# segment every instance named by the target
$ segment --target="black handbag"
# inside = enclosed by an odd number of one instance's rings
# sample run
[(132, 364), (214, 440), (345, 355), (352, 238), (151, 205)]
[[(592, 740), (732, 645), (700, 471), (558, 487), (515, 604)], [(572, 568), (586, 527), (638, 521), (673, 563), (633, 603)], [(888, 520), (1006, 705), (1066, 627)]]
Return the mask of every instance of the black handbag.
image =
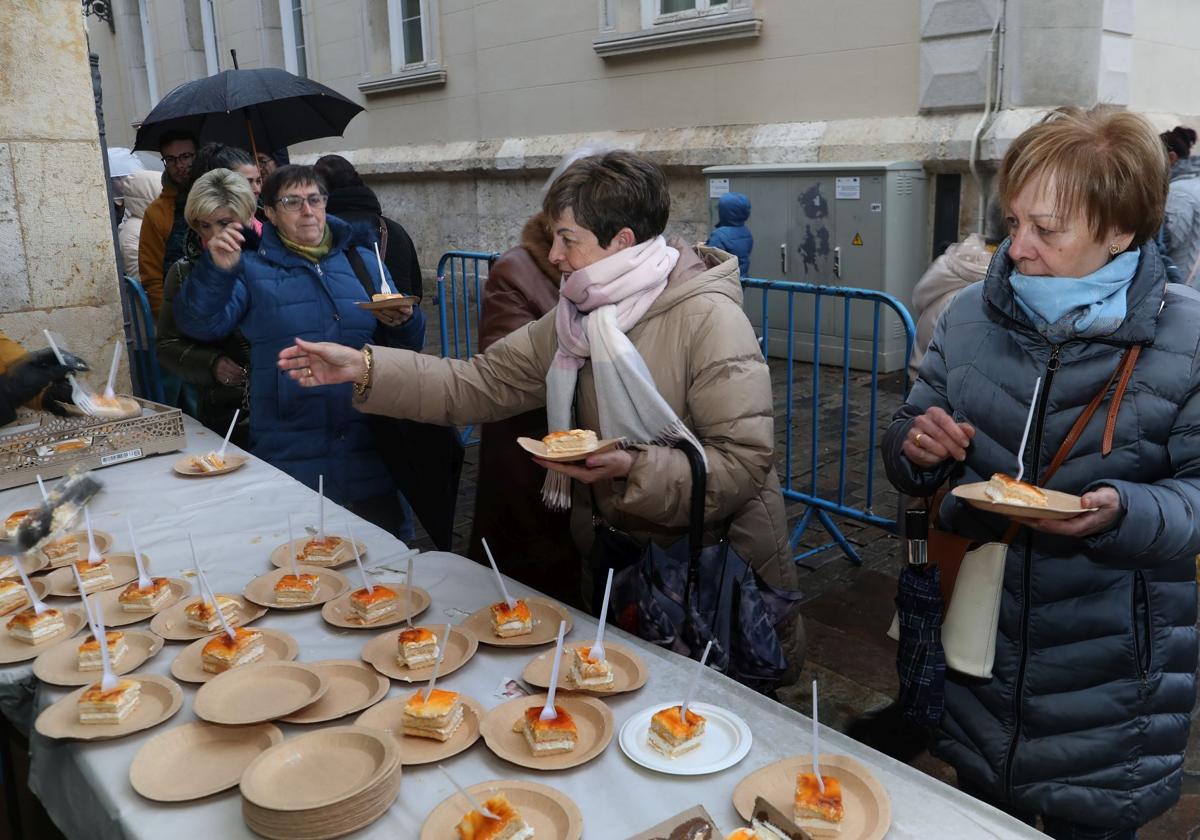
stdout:
[[(459, 482), (466, 452), (454, 428), (370, 414), (369, 419), (378, 451), (396, 486), (408, 502), (437, 549), (451, 551), (454, 535), (453, 529)], [(372, 279), (357, 249), (347, 249), (347, 257), (370, 301), (373, 290)]]
[(707, 664), (746, 685), (764, 692), (777, 687), (788, 665), (777, 629), (796, 616), (801, 593), (777, 589), (766, 582), (730, 547), (727, 522), (719, 543), (703, 547), (706, 474), (701, 454), (687, 441), (675, 444), (688, 456), (692, 477), (688, 536), (664, 549), (651, 541), (645, 546), (601, 520), (593, 501), (595, 537), (590, 561), (601, 592), (608, 568), (614, 568), (613, 588), (610, 597), (609, 620), (629, 633), (697, 660), (710, 640), (714, 643)]

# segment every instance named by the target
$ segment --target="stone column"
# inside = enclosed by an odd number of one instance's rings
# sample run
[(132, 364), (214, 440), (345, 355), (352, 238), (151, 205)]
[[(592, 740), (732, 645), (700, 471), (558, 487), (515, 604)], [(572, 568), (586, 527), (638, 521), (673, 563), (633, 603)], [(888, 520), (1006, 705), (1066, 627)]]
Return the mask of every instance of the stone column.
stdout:
[[(70, 349), (93, 364), (92, 383), (103, 381), (114, 342), (123, 336), (120, 297), (83, 16), (79, 0), (5, 0), (0, 3), (0, 331), (31, 348), (46, 346), (40, 330), (48, 328), (62, 336)], [(127, 373), (123, 372), (119, 387), (129, 390)]]

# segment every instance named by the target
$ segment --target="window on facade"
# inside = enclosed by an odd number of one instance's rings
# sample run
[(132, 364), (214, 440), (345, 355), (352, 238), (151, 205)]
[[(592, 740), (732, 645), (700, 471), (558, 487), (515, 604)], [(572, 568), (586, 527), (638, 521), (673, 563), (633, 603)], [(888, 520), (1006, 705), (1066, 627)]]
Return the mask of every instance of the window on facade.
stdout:
[(279, 0), (281, 25), (283, 35), (285, 68), (290, 72), (307, 77), (306, 41), (304, 27), (303, 0)]
[(689, 12), (704, 12), (728, 6), (727, 0), (657, 0), (658, 6), (658, 15), (663, 16)]
[(392, 70), (393, 74), (401, 72), (404, 68), (423, 63), (426, 59), (425, 40), (426, 24), (426, 12), (424, 0), (388, 0), (388, 27)]

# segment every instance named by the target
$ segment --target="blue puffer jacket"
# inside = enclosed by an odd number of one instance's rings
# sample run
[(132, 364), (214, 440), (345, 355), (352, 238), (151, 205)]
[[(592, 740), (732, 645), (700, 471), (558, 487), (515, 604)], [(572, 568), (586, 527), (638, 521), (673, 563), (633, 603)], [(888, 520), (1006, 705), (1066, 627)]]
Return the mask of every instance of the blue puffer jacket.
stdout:
[[(993, 677), (987, 681), (948, 680), (939, 754), (956, 767), (960, 779), (1022, 810), (1110, 828), (1138, 827), (1169, 808), (1180, 796), (1181, 768), (1196, 691), (1197, 641), (1196, 555), (1200, 548), (1200, 294), (1178, 285), (1168, 285), (1153, 242), (1143, 245), (1139, 269), (1127, 294), (1128, 316), (1116, 333), (1101, 340), (1078, 340), (1051, 347), (1032, 327), (1016, 303), (1007, 279), (1012, 268), (1005, 242), (994, 258), (985, 281), (961, 291), (940, 321), (912, 392), (885, 436), (884, 458), (890, 479), (903, 492), (927, 497), (945, 478), (953, 485), (984, 480), (996, 471), (1013, 472), (1036, 376), (1044, 380), (1025, 458), (1026, 477), (1042, 474), (1080, 413), (1115, 369), (1127, 345), (1144, 347), (1119, 411), (1111, 454), (1101, 456), (1101, 442), (1112, 395), (1106, 398), (1048, 487), (1077, 494), (1104, 484), (1118, 491), (1125, 513), (1113, 529), (1085, 538), (1056, 537), (1023, 529), (1008, 550)], [(913, 417), (936, 405), (977, 429), (964, 464), (948, 462), (929, 472), (915, 468), (899, 449)], [(948, 495), (939, 513), (946, 528), (981, 541), (999, 539), (1007, 520), (961, 504)]]
[(706, 245), (730, 253), (738, 258), (740, 275), (744, 278), (749, 276), (749, 261), (753, 246), (753, 236), (745, 224), (750, 217), (751, 207), (748, 197), (740, 193), (727, 193), (718, 200), (718, 225), (711, 233)]
[(277, 354), (298, 336), (310, 341), (330, 341), (358, 348), (369, 343), (420, 350), (424, 341), (424, 317), (418, 306), (409, 322), (398, 328), (383, 328), (372, 314), (355, 305), (368, 298), (345, 253), (357, 247), (378, 291), (379, 271), (371, 246), (373, 233), (330, 216), (326, 218), (333, 237), (332, 251), (317, 265), (286, 248), (270, 223), (264, 225), (259, 250), (244, 253), (238, 268), (228, 272), (216, 268), (207, 252), (196, 262), (189, 279), (173, 302), (176, 323), (183, 332), (201, 341), (218, 341), (237, 327), (251, 344), (250, 413), (250, 446), (254, 454), (314, 489), (323, 473), (326, 494), (337, 503), (357, 501), (393, 491), (393, 481), (376, 451), (368, 417), (351, 408), (351, 384), (304, 389), (277, 369)]

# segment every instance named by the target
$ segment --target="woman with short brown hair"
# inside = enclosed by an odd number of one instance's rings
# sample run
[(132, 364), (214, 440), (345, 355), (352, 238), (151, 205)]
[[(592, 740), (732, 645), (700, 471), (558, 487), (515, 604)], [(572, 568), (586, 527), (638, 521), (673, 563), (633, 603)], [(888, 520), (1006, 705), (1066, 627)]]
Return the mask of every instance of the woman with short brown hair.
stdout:
[[(1178, 800), (1197, 666), (1195, 555), (1200, 551), (1200, 375), (1200, 298), (1183, 287), (1169, 286), (1152, 237), (1162, 218), (1167, 186), (1163, 147), (1146, 121), (1134, 114), (1102, 108), (1058, 110), (1014, 140), (1001, 165), (1000, 190), (1010, 234), (993, 259), (986, 279), (960, 292), (939, 322), (916, 384), (885, 436), (884, 465), (900, 491), (929, 498), (940, 486), (986, 481), (996, 472), (1014, 473), (1021, 462), (1026, 480), (1040, 485), (1056, 453), (1069, 452), (1046, 486), (1082, 497), (1082, 513), (1066, 520), (1010, 519), (966, 505), (947, 493), (938, 512), (940, 527), (977, 542), (999, 541), (1012, 520), (1022, 527), (1008, 545), (992, 679), (984, 681), (948, 677), (937, 752), (956, 768), (961, 787), (1031, 823), (1040, 815), (1047, 835), (1062, 838), (1126, 838)], [(1099, 407), (1069, 448), (1063, 442), (1096, 395)], [(1036, 382), (1040, 378), (1026, 449), (1020, 447)]]

